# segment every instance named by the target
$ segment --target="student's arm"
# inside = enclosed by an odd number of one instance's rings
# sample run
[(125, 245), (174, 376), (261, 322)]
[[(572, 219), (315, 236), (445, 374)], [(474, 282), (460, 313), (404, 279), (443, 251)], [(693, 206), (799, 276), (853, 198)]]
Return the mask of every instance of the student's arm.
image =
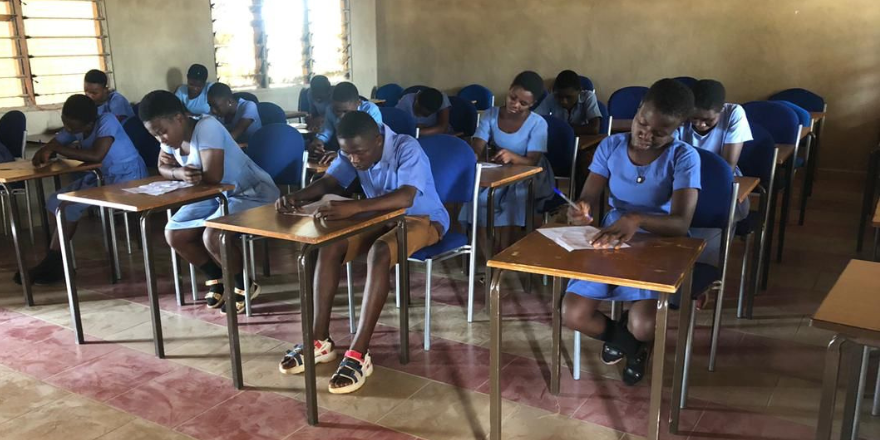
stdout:
[(302, 189), (291, 194), (283, 195), (276, 201), (275, 206), (278, 212), (286, 213), (293, 212), (302, 205), (320, 199), (323, 195), (331, 193), (340, 193), (344, 189), (339, 182), (334, 176), (325, 173), (324, 176)]
[(236, 125), (230, 132), (233, 139), (238, 140), (242, 135), (246, 133), (247, 130), (254, 121), (254, 119), (242, 118)]
[(208, 149), (204, 148), (200, 150), (200, 157), (202, 165), (201, 174), (201, 181), (210, 184), (217, 184), (222, 181), (224, 174), (224, 160), (225, 152), (223, 149), (215, 148)]
[(420, 135), (428, 135), (443, 134), (447, 132), (449, 125), (449, 116), (450, 110), (447, 106), (447, 108), (442, 109), (437, 112), (436, 124), (432, 126), (421, 127), (419, 131)]
[(364, 212), (384, 211), (388, 211), (400, 209), (406, 209), (412, 206), (414, 198), (417, 192), (416, 187), (405, 185), (389, 193), (379, 197), (360, 200), (344, 201), (332, 201), (326, 206), (319, 208), (317, 212), (317, 217), (329, 220), (336, 220), (348, 218)]
[(613, 224), (603, 229), (594, 239), (593, 245), (597, 247), (618, 247), (631, 239), (640, 228), (657, 235), (664, 236), (685, 236), (688, 231), (697, 201), (699, 191), (693, 187), (674, 191), (672, 196), (671, 211), (669, 215), (652, 215), (632, 212), (625, 214)]
[(601, 118), (591, 118), (586, 125), (571, 125), (574, 131), (576, 136), (590, 135), (594, 135), (599, 134)]
[(743, 143), (734, 143), (724, 144), (722, 150), (722, 156), (729, 165), (735, 170), (740, 156), (743, 145)]
[(487, 141), (483, 139), (475, 137), (472, 137), (471, 142), (471, 147), (478, 158), (478, 161), (482, 156), (483, 152), (487, 145)]
[(504, 164), (509, 164), (534, 166), (538, 163), (543, 153), (535, 151), (527, 152), (526, 156), (519, 155), (507, 149), (500, 149), (496, 155), (492, 159), (493, 162)]
[(602, 192), (608, 181), (607, 177), (595, 172), (589, 174), (584, 186), (580, 198), (575, 202), (577, 209), (569, 206), (568, 213), (569, 222), (575, 225), (587, 225), (592, 224), (594, 219), (591, 214), (602, 204), (601, 198)]
[(83, 149), (66, 146), (55, 140), (51, 141), (38, 152), (39, 154), (35, 155), (33, 164), (38, 165), (43, 165), (48, 160), (48, 156), (53, 152), (57, 153), (70, 159), (79, 160), (84, 162), (97, 163), (102, 162), (104, 158), (109, 151), (114, 141), (114, 137), (99, 137), (94, 142), (91, 148), (83, 148)]

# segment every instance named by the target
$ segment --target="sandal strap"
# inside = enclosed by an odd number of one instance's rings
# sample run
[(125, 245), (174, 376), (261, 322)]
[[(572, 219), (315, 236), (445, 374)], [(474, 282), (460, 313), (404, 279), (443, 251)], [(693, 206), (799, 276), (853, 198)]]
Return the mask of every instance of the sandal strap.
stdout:
[(218, 301), (222, 299), (223, 297), (223, 293), (221, 292), (209, 292), (211, 291), (207, 292), (204, 298), (207, 299), (214, 299)]
[(222, 284), (223, 279), (215, 279), (211, 280), (207, 280), (205, 283), (205, 286), (212, 286), (220, 284)]
[(303, 359), (303, 344), (296, 344), (292, 350), (287, 350), (284, 357), (288, 359), (293, 359), (295, 363), (295, 366), (299, 366), (304, 364)]
[(357, 383), (363, 375), (362, 367), (362, 363), (353, 358), (345, 357), (332, 377), (331, 380), (341, 377), (348, 379), (353, 383)]

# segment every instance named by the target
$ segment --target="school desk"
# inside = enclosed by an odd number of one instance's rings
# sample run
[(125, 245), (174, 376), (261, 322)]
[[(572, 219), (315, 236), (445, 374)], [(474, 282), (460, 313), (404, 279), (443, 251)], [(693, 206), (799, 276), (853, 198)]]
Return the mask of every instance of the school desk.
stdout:
[(304, 118), (308, 116), (308, 112), (298, 111), (285, 111), (285, 115), (286, 119), (293, 119)]
[[(661, 237), (639, 234), (630, 242), (631, 248), (616, 250), (584, 250), (568, 252), (538, 231), (534, 231), (490, 260), (486, 264), (492, 271), (489, 306), (490, 328), (490, 439), (501, 440), (501, 395), (500, 386), (502, 346), (500, 288), (503, 272), (508, 271), (553, 277), (552, 304), (552, 327), (550, 392), (555, 395), (559, 393), (560, 376), (561, 308), (564, 291), (563, 279), (583, 280), (659, 291), (655, 336), (652, 358), (651, 388), (648, 423), (648, 439), (658, 440), (660, 425), (660, 409), (663, 385), (669, 297), (681, 288), (681, 298), (691, 298), (691, 271), (705, 244), (704, 240), (685, 237)], [(679, 402), (682, 394), (681, 386), (684, 369), (684, 351), (687, 332), (679, 331), (677, 343), (671, 402)], [(679, 329), (687, 328), (692, 300), (681, 300)], [(679, 413), (678, 405), (672, 405), (670, 432), (677, 433)]]
[(611, 134), (617, 133), (630, 132), (632, 127), (633, 119), (622, 119), (612, 118), (611, 123)]
[(737, 199), (739, 203), (743, 203), (748, 197), (757, 187), (760, 182), (760, 179), (755, 177), (739, 176), (733, 178), (735, 182), (739, 183), (739, 187), (738, 192)]
[[(409, 288), (406, 247), (405, 209), (381, 213), (374, 213), (345, 220), (329, 221), (307, 216), (287, 215), (278, 213), (272, 204), (208, 221), (205, 226), (220, 230), (221, 252), (225, 285), (233, 285), (233, 275), (229, 267), (228, 257), (233, 251), (234, 234), (245, 234), (299, 243), (303, 246), (297, 259), (305, 369), (307, 415), (309, 424), (314, 425), (318, 424), (316, 379), (312, 330), (313, 312), (313, 293), (312, 278), (314, 274), (313, 256), (320, 248), (363, 232), (383, 227), (389, 223), (396, 223), (398, 244), (398, 260), (404, 267), (398, 273), (397, 283), (401, 288), (400, 313), (400, 362), (405, 365), (409, 360), (408, 315)], [(230, 341), (230, 353), (232, 364), (233, 385), (240, 390), (244, 385), (236, 313), (227, 313), (227, 325)], [(224, 294), (227, 305), (232, 303), (229, 289)]]
[(841, 424), (841, 439), (858, 438), (858, 430), (861, 398), (864, 392), (870, 347), (880, 347), (880, 275), (880, 263), (857, 260), (851, 260), (812, 318), (811, 326), (836, 333), (827, 348), (821, 400), (816, 435), (817, 440), (830, 440), (835, 411), (835, 403), (838, 391), (838, 377), (841, 357), (844, 347), (848, 353), (847, 383), (843, 417)]
[(601, 141), (608, 137), (608, 135), (602, 134), (597, 134), (595, 135), (587, 135), (579, 136), (579, 144), (578, 146), (579, 150), (587, 150), (595, 148), (601, 143)]
[(812, 196), (812, 189), (817, 167), (821, 140), (821, 135), (824, 127), (826, 111), (820, 112), (811, 112), (811, 141), (808, 160), (806, 166), (806, 174), (804, 182), (801, 211), (799, 221), (799, 225), (804, 225), (804, 215), (806, 207), (806, 198)]
[(863, 194), (862, 206), (860, 212), (856, 249), (857, 254), (862, 251), (864, 235), (867, 221), (870, 215), (870, 211), (874, 202), (874, 197), (877, 185), (878, 173), (880, 170), (880, 147), (873, 149), (868, 158), (867, 173)]
[[(10, 220), (16, 259), (21, 277), (26, 306), (34, 305), (31, 288), (28, 268), (23, 253), (20, 233), (21, 223), (16, 197), (12, 195), (12, 183), (35, 181), (38, 203), (47, 248), (51, 239), (51, 233), (49, 228), (48, 215), (45, 208), (45, 194), (42, 181), (43, 178), (60, 176), (64, 174), (92, 172), (96, 177), (100, 186), (104, 180), (100, 170), (102, 163), (85, 163), (80, 161), (59, 159), (54, 160), (44, 167), (35, 167), (30, 160), (21, 160), (5, 163), (0, 163), (0, 191), (5, 194), (9, 202), (8, 207), (8, 216)], [(106, 228), (108, 223), (104, 210), (100, 210), (102, 222), (105, 227), (105, 245), (109, 251), (111, 246), (108, 242), (109, 232)], [(115, 280), (115, 272), (111, 272), (111, 279)], [(111, 252), (111, 264), (114, 259)]]
[[(84, 340), (76, 283), (73, 271), (71, 251), (68, 232), (65, 227), (66, 221), (65, 206), (70, 203), (79, 203), (111, 210), (140, 213), (140, 228), (143, 252), (147, 293), (150, 304), (155, 351), (158, 358), (165, 358), (158, 298), (156, 275), (152, 258), (153, 239), (150, 234), (151, 213), (158, 212), (201, 201), (215, 198), (219, 199), (223, 210), (227, 210), (227, 200), (224, 192), (235, 188), (231, 184), (201, 184), (177, 190), (158, 196), (131, 193), (123, 190), (166, 179), (160, 176), (131, 181), (118, 184), (76, 191), (60, 194), (58, 198), (62, 202), (56, 211), (59, 227), (59, 237), (61, 244), (71, 317), (77, 343), (82, 344)], [(183, 294), (178, 292), (178, 303), (183, 304)]]

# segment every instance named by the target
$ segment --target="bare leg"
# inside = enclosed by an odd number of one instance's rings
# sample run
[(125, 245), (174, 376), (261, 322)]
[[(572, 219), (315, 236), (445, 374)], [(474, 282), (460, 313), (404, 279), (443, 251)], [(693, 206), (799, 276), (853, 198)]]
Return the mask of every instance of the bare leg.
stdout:
[(657, 308), (657, 300), (644, 300), (640, 301), (635, 301), (630, 309), (628, 321), (627, 325), (628, 329), (636, 339), (642, 342), (646, 342), (653, 341), (655, 333), (655, 328)]
[(167, 243), (180, 255), (187, 261), (195, 266), (199, 267), (213, 259), (205, 248), (202, 236), (205, 228), (192, 228), (194, 229), (170, 230), (166, 230), (165, 235)]
[(567, 293), (563, 299), (563, 311), (562, 315), (563, 323), (567, 328), (574, 330), (591, 337), (596, 338), (605, 332), (607, 319), (602, 313), (597, 310), (600, 303), (600, 301), (588, 298), (572, 293)]
[(389, 279), (390, 271), (391, 253), (389, 248), (384, 242), (376, 241), (370, 249), (368, 256), (368, 271), (358, 328), (350, 349), (362, 353), (366, 353), (376, 324), (381, 313), (388, 296), (390, 286)]
[(330, 317), (333, 301), (338, 289), (342, 264), (349, 245), (345, 239), (336, 243), (320, 248), (314, 273), (314, 310), (313, 337), (317, 340), (324, 340), (330, 337), (329, 331)]
[[(221, 264), (220, 253), (220, 240), (219, 242), (220, 231), (212, 228), (205, 228), (201, 236), (202, 243), (204, 248), (211, 258), (219, 265)], [(229, 269), (233, 274), (237, 274), (241, 273), (243, 269), (242, 254), (239, 244), (239, 240), (233, 240), (233, 245), (234, 251), (228, 256), (229, 262)], [(191, 262), (186, 256), (183, 256)]]

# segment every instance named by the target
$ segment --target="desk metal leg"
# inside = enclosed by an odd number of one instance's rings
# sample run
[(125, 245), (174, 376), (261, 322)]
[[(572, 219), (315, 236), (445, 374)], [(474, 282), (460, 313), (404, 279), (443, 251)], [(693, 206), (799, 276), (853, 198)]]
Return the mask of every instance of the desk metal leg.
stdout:
[[(495, 239), (494, 220), (494, 188), (490, 188), (487, 190), (486, 219), (486, 248), (484, 251), (484, 255), (487, 262), (489, 261), (494, 254)], [(488, 306), (491, 288), (489, 283), (490, 277), (490, 270), (487, 266), (486, 271), (486, 301), (484, 307)]]
[[(243, 389), (243, 374), (240, 344), (237, 315), (234, 310), (228, 308), (227, 319), (227, 327), (229, 342), (233, 384), (236, 389)], [(219, 237), (220, 243), (221, 261), (224, 279), (223, 281), (225, 286), (234, 286), (234, 275), (229, 268), (229, 257), (235, 250), (233, 245), (234, 239), (234, 234), (222, 230)], [(233, 289), (224, 289), (224, 300), (226, 304), (234, 304), (234, 300)]]
[(490, 297), (488, 302), (490, 319), (490, 420), (490, 440), (501, 440), (501, 394), (500, 390), (501, 346), (502, 341), (501, 326), (500, 286), (503, 270), (497, 270), (492, 276), (490, 287)]
[(23, 252), (21, 241), (21, 221), (16, 199), (12, 192), (5, 184), (0, 187), (7, 194), (8, 204), (8, 211), (10, 220), (12, 236), (15, 250), (15, 254), (21, 279), (23, 292), (25, 300), (25, 304), (29, 307), (34, 305), (31, 287), (30, 275)]
[[(179, 258), (176, 252), (173, 248), (170, 248), (174, 287), (178, 305), (181, 306), (185, 305), (185, 302), (180, 280), (180, 267)], [(169, 223), (172, 217), (172, 213), (170, 209), (167, 212), (167, 219)]]
[(109, 226), (109, 233), (111, 252), (111, 256), (114, 278), (112, 282), (114, 283), (121, 278), (121, 269), (119, 261), (118, 244), (115, 221), (115, 213), (113, 209), (106, 209)]
[(110, 265), (110, 272), (111, 284), (115, 284), (117, 280), (121, 278), (119, 271), (118, 255), (116, 251), (116, 242), (114, 238), (115, 232), (115, 228), (112, 209), (99, 208), (105, 239), (105, 248), (108, 253), (108, 258)]
[[(691, 346), (693, 338), (693, 326), (695, 315), (693, 308), (694, 302), (691, 298), (691, 288), (692, 280), (691, 273), (687, 273), (681, 288), (681, 296), (678, 328), (673, 375), (672, 394), (670, 405), (671, 412), (669, 423), (669, 431), (673, 434), (678, 434), (679, 428), (680, 410), (686, 407), (687, 393), (687, 379)], [(659, 378), (660, 387), (662, 390), (662, 376), (653, 375), (652, 380), (652, 388)], [(654, 367), (663, 360), (655, 352), (659, 348), (655, 345)], [(659, 302), (658, 304), (658, 318), (657, 331), (661, 329), (659, 322)], [(661, 345), (660, 350), (666, 349)], [(653, 393), (652, 395), (652, 408), (653, 404)]]
[(820, 402), (819, 416), (817, 424), (816, 440), (830, 440), (834, 416), (837, 393), (838, 375), (840, 363), (841, 351), (841, 347), (846, 340), (840, 335), (835, 335), (830, 342), (827, 348), (822, 390), (822, 396)]
[(45, 240), (45, 244), (47, 249), (51, 241), (51, 232), (49, 227), (48, 214), (47, 210), (45, 208), (45, 193), (42, 179), (35, 179), (36, 190), (38, 199), (38, 204), (40, 213), (41, 223)]
[[(535, 212), (534, 187), (534, 179), (530, 178), (528, 181), (528, 188), (526, 210), (526, 234), (528, 234), (534, 230), (534, 216)], [(526, 274), (525, 287), (525, 293), (531, 293), (532, 275), (530, 274)]]
[(71, 245), (66, 228), (66, 216), (65, 212), (67, 204), (66, 202), (61, 202), (55, 212), (58, 227), (59, 241), (61, 248), (65, 279), (67, 288), (69, 307), (72, 323), (77, 344), (84, 344), (84, 337), (79, 306), (78, 296), (73, 269), (73, 257)]
[[(661, 293), (658, 301), (654, 343), (650, 401), (649, 409), (648, 440), (659, 440), (662, 394), (663, 388), (664, 366), (665, 350), (667, 329), (669, 293)], [(687, 297), (682, 292), (682, 299), (689, 298), (689, 294)]]
[(780, 214), (779, 233), (777, 248), (777, 263), (781, 263), (783, 254), (784, 246), (785, 233), (789, 215), (791, 194), (795, 169), (796, 156), (792, 156), (789, 160), (789, 164), (785, 179), (785, 191), (782, 202), (782, 209)]
[(150, 223), (150, 211), (141, 212), (140, 225), (142, 242), (147, 292), (149, 298), (155, 351), (157, 357), (161, 358), (165, 358), (161, 320), (154, 266), (151, 255), (152, 251), (152, 242), (149, 237)]
[(762, 263), (761, 289), (764, 290), (767, 288), (769, 280), (769, 273), (771, 262), (771, 256), (774, 230), (776, 221), (777, 201), (778, 191), (773, 190), (768, 196), (768, 209), (763, 226), (762, 241), (763, 248), (761, 257)]
[(841, 440), (857, 440), (859, 428), (861, 403), (867, 378), (868, 356), (869, 358), (870, 348), (866, 346), (859, 346), (854, 343), (850, 350), (849, 356), (848, 377), (845, 399), (845, 403), (841, 429)]
[(554, 395), (558, 395), (560, 390), (561, 366), (561, 334), (562, 330), (561, 326), (562, 288), (562, 278), (558, 277), (553, 277), (552, 296), (552, 302), (551, 306), (552, 316), (551, 327), (552, 325), (551, 360), (551, 369), (550, 392)]
[(300, 286), (301, 318), (303, 341), (303, 360), (305, 364), (306, 411), (308, 423), (313, 426), (318, 424), (316, 378), (312, 324), (313, 306), (312, 277), (314, 273), (311, 255), (313, 248), (309, 245), (304, 245), (298, 258), (297, 266)]
[(408, 258), (406, 230), (407, 232), (405, 217), (401, 217), (398, 221), (397, 228), (398, 254), (398, 265), (399, 267), (397, 283), (401, 287), (400, 296), (399, 322), (400, 328), (400, 348), (399, 359), (401, 364), (407, 364), (409, 361), (409, 325), (408, 327), (410, 295)]

